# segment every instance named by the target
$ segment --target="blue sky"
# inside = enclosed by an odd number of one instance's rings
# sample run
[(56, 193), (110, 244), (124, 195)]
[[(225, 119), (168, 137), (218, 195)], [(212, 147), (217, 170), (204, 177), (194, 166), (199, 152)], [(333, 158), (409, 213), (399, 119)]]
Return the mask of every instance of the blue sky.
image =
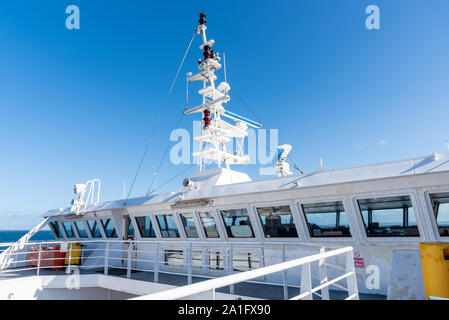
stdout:
[[(215, 51), (225, 52), (232, 100), (227, 106), (232, 111), (253, 119), (252, 114), (238, 98), (235, 91), (248, 103), (267, 128), (279, 129), (279, 142), (293, 145), (291, 157), (303, 171), (314, 171), (322, 157), (326, 168), (338, 168), (406, 158), (447, 151), (449, 108), (449, 1), (316, 0), (276, 1), (111, 1), (57, 0), (29, 1), (16, 0), (0, 2), (0, 229), (27, 229), (40, 221), (39, 214), (49, 209), (68, 206), (72, 197), (72, 185), (96, 177), (103, 181), (102, 200), (121, 199), (124, 180), (129, 187), (155, 120), (201, 12), (208, 14), (208, 36), (216, 40)], [(200, 40), (197, 36), (188, 56), (135, 185), (132, 196), (143, 195), (151, 183), (153, 173), (169, 140), (169, 135), (185, 105), (184, 74), (196, 70), (196, 60), (201, 57)], [(81, 30), (67, 30), (65, 8), (72, 4), (78, 5), (81, 12)], [(370, 3), (380, 7), (381, 30), (367, 30), (365, 9)], [(167, 160), (157, 177), (160, 184), (186, 167), (172, 165)], [(183, 181), (181, 176), (160, 191), (176, 190)], [(243, 169), (254, 179), (259, 179), (257, 164)], [(183, 119), (181, 127), (192, 131), (192, 121), (199, 117), (191, 116)]]

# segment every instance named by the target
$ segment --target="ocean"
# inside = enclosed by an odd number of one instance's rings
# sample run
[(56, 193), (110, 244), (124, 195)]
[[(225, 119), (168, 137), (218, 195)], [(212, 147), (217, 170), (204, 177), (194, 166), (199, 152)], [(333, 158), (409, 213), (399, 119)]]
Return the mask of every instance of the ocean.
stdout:
[[(0, 230), (0, 243), (13, 242), (17, 241), (18, 240), (28, 232), (30, 230)], [(29, 240), (32, 241), (54, 240), (56, 239), (53, 234), (50, 230), (42, 230), (38, 232)]]

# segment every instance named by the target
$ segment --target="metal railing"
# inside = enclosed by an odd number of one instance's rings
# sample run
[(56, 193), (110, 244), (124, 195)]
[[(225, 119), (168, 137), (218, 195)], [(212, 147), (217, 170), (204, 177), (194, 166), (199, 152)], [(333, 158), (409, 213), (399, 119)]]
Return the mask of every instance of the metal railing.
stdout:
[[(7, 247), (8, 255), (4, 258), (8, 260), (5, 268), (0, 267), (0, 280), (3, 273), (15, 273), (19, 276), (30, 275), (41, 275), (43, 270), (64, 269), (69, 275), (75, 267), (109, 274), (112, 269), (122, 270), (122, 275), (132, 279), (132, 272), (152, 272), (152, 282), (159, 282), (160, 274), (182, 275), (186, 277), (187, 286), (169, 291), (143, 297), (142, 299), (172, 299), (191, 295), (198, 290), (198, 292), (212, 291), (215, 298), (215, 289), (229, 286), (229, 294), (235, 294), (235, 284), (244, 282), (283, 286), (283, 299), (289, 299), (289, 288), (300, 288), (300, 294), (290, 299), (313, 299), (313, 295), (325, 299), (329, 299), (329, 286), (349, 292), (347, 299), (358, 299), (358, 295), (353, 258), (353, 248), (349, 247), (323, 246), (310, 243), (297, 243), (275, 242), (266, 243), (252, 242), (236, 242), (228, 243), (216, 241), (199, 242), (187, 241), (85, 240), (75, 240), (71, 241), (55, 241), (24, 243), (18, 244), (0, 243), (0, 250)], [(296, 267), (300, 269), (293, 281), (288, 281), (287, 271)], [(193, 276), (212, 279), (193, 284)], [(339, 255), (345, 259), (342, 263), (330, 263), (329, 259), (338, 259)], [(280, 278), (266, 278), (276, 273), (280, 273)], [(332, 280), (328, 280), (329, 270), (335, 276)], [(309, 255), (304, 257), (304, 250), (308, 250)], [(348, 286), (341, 285), (345, 279)], [(276, 254), (267, 255), (268, 251)], [(318, 285), (312, 286), (315, 281)]]
[[(353, 247), (343, 248), (317, 254), (253, 270), (193, 284), (157, 293), (146, 295), (132, 300), (168, 300), (179, 299), (206, 292), (212, 290), (212, 299), (216, 300), (216, 289), (236, 284), (271, 274), (288, 270), (295, 267), (301, 267), (301, 293), (289, 299), (291, 300), (308, 299), (313, 299), (313, 294), (321, 291), (321, 298), (328, 300), (329, 296), (328, 287), (347, 278), (347, 286), (348, 296), (345, 300), (358, 299), (358, 292), (353, 260)], [(346, 255), (346, 273), (329, 281), (326, 275), (320, 285), (312, 287), (311, 262), (320, 261), (324, 266), (324, 260), (329, 257), (336, 256), (342, 254)]]

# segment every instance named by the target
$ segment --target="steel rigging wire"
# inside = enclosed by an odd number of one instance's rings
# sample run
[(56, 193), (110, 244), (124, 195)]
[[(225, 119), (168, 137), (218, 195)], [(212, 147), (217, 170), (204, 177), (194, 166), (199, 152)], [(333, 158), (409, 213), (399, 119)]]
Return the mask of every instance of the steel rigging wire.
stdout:
[(143, 163), (146, 154), (150, 146), (155, 132), (157, 128), (160, 121), (162, 115), (166, 108), (168, 100), (172, 92), (174, 86), (189, 50), (196, 34), (196, 32), (194, 32), (192, 37), (186, 50), (178, 69), (174, 79), (173, 80), (171, 85), (167, 96), (164, 101), (154, 125), (149, 139), (146, 145), (137, 169), (132, 183), (126, 199), (126, 203), (129, 199), (134, 185)]
[[(259, 118), (257, 115), (249, 105), (242, 97), (234, 87), (233, 90), (236, 94), (237, 96), (249, 111), (256, 119), (258, 122), (263, 124), (263, 123)], [(300, 174), (304, 174), (304, 173), (296, 164), (291, 158), (291, 156), (289, 159), (289, 155), (286, 156), (288, 157), (284, 160), (294, 167)], [(265, 146), (263, 147), (267, 148), (266, 144), (261, 141), (260, 142)]]

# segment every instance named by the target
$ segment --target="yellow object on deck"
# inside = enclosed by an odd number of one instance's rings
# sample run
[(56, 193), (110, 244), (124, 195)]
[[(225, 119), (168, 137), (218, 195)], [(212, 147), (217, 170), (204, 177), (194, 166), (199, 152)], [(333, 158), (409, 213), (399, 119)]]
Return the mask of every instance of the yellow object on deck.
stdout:
[(70, 264), (73, 265), (80, 265), (81, 248), (81, 244), (79, 243), (73, 242), (69, 242), (67, 245), (66, 257), (64, 263), (65, 265), (69, 265), (69, 258), (71, 255)]
[(449, 298), (449, 243), (439, 242), (432, 243), (420, 243), (421, 260), (426, 298), (432, 297)]

